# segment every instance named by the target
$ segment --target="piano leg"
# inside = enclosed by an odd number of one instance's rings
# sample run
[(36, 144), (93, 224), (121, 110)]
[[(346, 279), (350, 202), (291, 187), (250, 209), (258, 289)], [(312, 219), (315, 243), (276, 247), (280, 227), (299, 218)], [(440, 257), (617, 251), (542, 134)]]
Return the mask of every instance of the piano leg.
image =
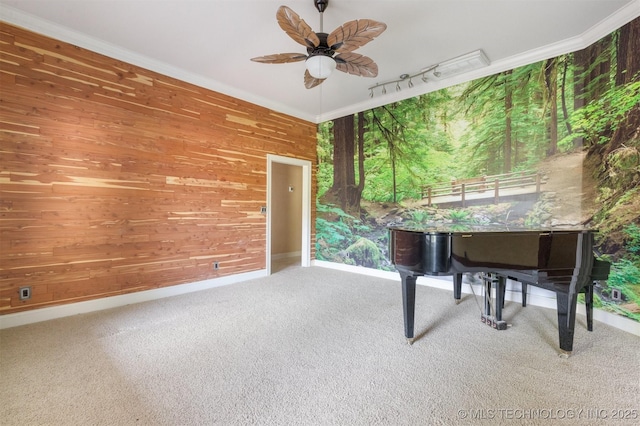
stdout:
[(405, 337), (407, 338), (409, 344), (413, 344), (414, 332), (414, 322), (415, 304), (416, 282), (417, 278), (416, 276), (406, 272), (400, 271), (402, 286), (402, 294), (403, 308)]
[(453, 274), (454, 290), (454, 294), (455, 304), (459, 304), (461, 300), (461, 294), (462, 280), (463, 274), (461, 273), (455, 273), (457, 274)]
[(561, 353), (560, 356), (567, 357), (571, 354), (573, 346), (577, 300), (577, 293), (556, 292), (559, 339)]
[(594, 288), (593, 284), (585, 286), (585, 302), (587, 321), (587, 327), (588, 331), (593, 331), (593, 296)]
[(522, 306), (525, 307), (526, 307), (527, 288), (527, 284), (526, 282), (522, 282), (521, 284), (522, 300)]

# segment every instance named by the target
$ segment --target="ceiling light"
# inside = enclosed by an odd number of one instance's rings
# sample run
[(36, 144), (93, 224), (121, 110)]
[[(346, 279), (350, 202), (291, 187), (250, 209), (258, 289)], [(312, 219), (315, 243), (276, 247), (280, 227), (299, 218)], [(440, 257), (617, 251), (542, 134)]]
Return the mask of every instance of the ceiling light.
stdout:
[(476, 50), (476, 51), (465, 54), (438, 64), (433, 74), (437, 77), (448, 77), (488, 66), (490, 63), (488, 59), (482, 50)]
[(333, 71), (336, 67), (336, 61), (332, 58), (328, 56), (322, 55), (315, 55), (313, 56), (309, 56), (306, 60), (306, 67), (308, 71), (311, 76), (317, 79), (325, 79), (330, 76)]

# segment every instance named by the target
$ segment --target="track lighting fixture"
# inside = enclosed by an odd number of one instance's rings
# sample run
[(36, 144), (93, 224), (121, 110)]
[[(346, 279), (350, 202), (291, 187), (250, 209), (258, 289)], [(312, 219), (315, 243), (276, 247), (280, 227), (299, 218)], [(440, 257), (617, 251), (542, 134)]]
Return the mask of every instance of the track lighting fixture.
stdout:
[(402, 90), (402, 84), (406, 83), (408, 88), (414, 88), (413, 79), (419, 77), (424, 83), (428, 82), (430, 77), (437, 78), (446, 78), (451, 76), (481, 68), (489, 65), (490, 63), (488, 59), (482, 50), (478, 50), (425, 68), (413, 74), (404, 73), (400, 75), (398, 79), (381, 82), (369, 87), (369, 96), (374, 97), (376, 89), (381, 88), (380, 94), (384, 95), (387, 93), (386, 89), (386, 85), (391, 84), (395, 84), (396, 93)]
[(408, 88), (413, 88), (414, 84), (412, 79), (421, 76), (421, 80), (426, 83), (429, 80), (426, 76), (427, 73), (432, 71), (436, 67), (431, 67), (433, 68), (426, 69), (412, 75), (404, 73), (400, 75), (398, 79), (394, 80), (387, 81), (383, 83), (378, 83), (370, 87), (369, 88), (369, 96), (373, 97), (375, 93), (375, 89), (382, 87), (381, 94), (384, 95), (387, 93), (386, 88), (386, 84), (395, 84), (395, 89), (397, 93), (402, 90), (401, 84), (406, 83)]

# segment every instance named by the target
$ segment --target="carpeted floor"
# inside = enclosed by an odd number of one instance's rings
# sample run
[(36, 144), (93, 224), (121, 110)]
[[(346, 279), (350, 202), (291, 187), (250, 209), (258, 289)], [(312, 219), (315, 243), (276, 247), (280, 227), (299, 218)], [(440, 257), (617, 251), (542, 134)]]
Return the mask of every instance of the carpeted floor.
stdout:
[(511, 424), (614, 425), (638, 424), (640, 414), (640, 338), (597, 322), (593, 332), (586, 331), (586, 318), (578, 316), (573, 355), (567, 359), (559, 358), (555, 310), (507, 302), (503, 316), (512, 325), (507, 331), (496, 331), (480, 323), (478, 306), (472, 295), (464, 295), (462, 303), (455, 306), (451, 292), (419, 285), (417, 293), (416, 334), (420, 338), (410, 347), (403, 337), (400, 283), (395, 281), (317, 267), (274, 267), (275, 273), (266, 278), (130, 306), (7, 329), (0, 331), (0, 424), (5, 425), (391, 425)]

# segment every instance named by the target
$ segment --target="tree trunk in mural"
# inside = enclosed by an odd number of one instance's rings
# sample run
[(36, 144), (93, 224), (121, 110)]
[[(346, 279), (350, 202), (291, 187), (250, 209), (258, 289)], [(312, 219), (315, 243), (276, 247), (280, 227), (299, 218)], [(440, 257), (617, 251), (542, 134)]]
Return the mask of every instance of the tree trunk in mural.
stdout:
[(615, 81), (617, 86), (632, 82), (634, 77), (640, 78), (640, 77), (635, 75), (640, 72), (640, 38), (640, 18), (632, 21), (621, 28), (617, 46), (617, 71)]
[[(640, 40), (640, 19), (636, 19), (620, 29), (620, 35), (617, 46), (617, 67), (615, 79), (616, 87), (633, 82), (634, 77), (640, 79)], [(640, 149), (639, 143), (637, 142), (640, 137), (640, 106), (636, 105), (628, 114), (625, 121), (619, 124), (603, 154), (603, 157), (606, 163), (610, 154), (626, 146), (627, 148), (634, 147)], [(628, 142), (635, 139), (635, 143)]]
[(558, 123), (557, 100), (557, 58), (548, 59), (544, 64), (544, 77), (547, 95), (547, 101), (549, 109), (548, 116), (547, 132), (549, 144), (548, 146), (547, 155), (550, 156), (557, 153), (558, 131), (557, 127)]
[(568, 134), (571, 135), (572, 131), (571, 123), (570, 123), (568, 110), (566, 98), (567, 85), (566, 85), (568, 69), (569, 60), (569, 56), (564, 56), (562, 60), (562, 77), (560, 89), (561, 95), (561, 102), (562, 108), (563, 120), (567, 129)]
[[(578, 110), (591, 102), (597, 101), (606, 93), (609, 86), (611, 66), (612, 35), (608, 35), (597, 42), (575, 54), (576, 65), (574, 73), (577, 84), (574, 89), (576, 102), (579, 103), (574, 106), (574, 110)], [(589, 156), (603, 150), (603, 147), (591, 144), (589, 147)], [(608, 131), (606, 129), (601, 132), (602, 137), (607, 136)]]
[(597, 97), (600, 98), (607, 91), (610, 86), (611, 58), (613, 45), (612, 43), (613, 39), (612, 35), (608, 35), (600, 41), (599, 64), (597, 74), (597, 89), (598, 87)]
[(588, 95), (587, 101), (600, 99), (607, 90), (609, 85), (611, 44), (612, 39), (611, 34), (595, 43), (588, 48), (589, 54), (589, 71), (585, 78), (585, 85)]
[(354, 165), (355, 155), (355, 136), (354, 115), (349, 115), (344, 117), (338, 118), (333, 121), (334, 144), (333, 151), (334, 155), (333, 180), (333, 184), (326, 194), (327, 199), (339, 204), (343, 211), (354, 215), (359, 216), (360, 212), (360, 201), (362, 190), (360, 185), (364, 186), (364, 179), (357, 186), (355, 180), (355, 169)]
[(631, 28), (631, 24), (623, 26), (619, 31), (616, 55), (616, 68), (617, 70), (615, 80), (615, 85), (620, 86), (627, 82), (627, 62), (630, 56), (632, 57), (635, 55), (629, 55), (629, 40)]
[(391, 167), (392, 195), (393, 204), (397, 202), (397, 165), (403, 154), (401, 148), (399, 141), (398, 136), (402, 134), (402, 126), (397, 118), (389, 107), (383, 105), (382, 109), (389, 115), (389, 121), (385, 121), (382, 114), (378, 115), (374, 111), (372, 115), (372, 127), (375, 127), (382, 135), (387, 146), (387, 150)]
[[(577, 111), (585, 106), (586, 102), (587, 102), (585, 88), (585, 77), (588, 66), (589, 53), (588, 48), (574, 52), (573, 57), (574, 67), (573, 80), (574, 78), (573, 87), (574, 103), (573, 107), (574, 111)], [(573, 145), (575, 149), (583, 146), (584, 141), (582, 136), (578, 136), (573, 139)]]
[(511, 118), (513, 103), (513, 93), (511, 83), (512, 70), (504, 71), (504, 81), (505, 95), (504, 99), (505, 111), (505, 128), (504, 161), (504, 168), (503, 172), (507, 173), (511, 172), (512, 166), (511, 162), (512, 156), (512, 123)]
[(360, 112), (358, 115), (358, 184), (356, 194), (358, 198), (357, 200), (357, 204), (359, 207), (361, 198), (365, 183), (365, 179), (364, 158), (365, 158), (364, 151), (365, 125), (364, 113)]
[[(588, 47), (574, 53), (574, 59), (575, 63), (574, 72), (574, 112), (597, 100), (606, 92), (609, 85), (610, 75), (610, 61), (612, 37), (609, 35)], [(588, 156), (597, 155), (600, 159), (602, 155), (603, 146), (595, 144), (591, 141), (587, 140), (588, 148), (589, 149)], [(585, 141), (582, 137), (578, 140), (573, 142), (575, 146), (579, 144), (584, 145)], [(601, 137), (606, 136), (607, 130), (602, 130)]]

